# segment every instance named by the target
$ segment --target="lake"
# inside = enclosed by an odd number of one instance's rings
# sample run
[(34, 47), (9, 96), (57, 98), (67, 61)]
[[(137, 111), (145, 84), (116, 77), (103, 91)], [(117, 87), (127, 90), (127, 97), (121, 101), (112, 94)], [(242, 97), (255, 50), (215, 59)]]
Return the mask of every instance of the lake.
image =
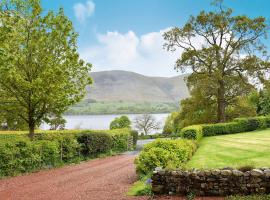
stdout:
[[(65, 128), (68, 129), (85, 129), (100, 130), (104, 130), (109, 129), (110, 122), (115, 118), (118, 117), (122, 116), (121, 114), (119, 115), (69, 115), (63, 116), (67, 122)], [(160, 127), (164, 128), (163, 127), (166, 119), (169, 114), (167, 113), (164, 113), (160, 114), (150, 114), (155, 117), (158, 122), (160, 123)], [(138, 116), (142, 115), (140, 114), (124, 114), (132, 121)], [(49, 126), (46, 124), (44, 124), (40, 127), (45, 130), (49, 129)], [(157, 131), (157, 132), (161, 132), (163, 130), (162, 129)]]

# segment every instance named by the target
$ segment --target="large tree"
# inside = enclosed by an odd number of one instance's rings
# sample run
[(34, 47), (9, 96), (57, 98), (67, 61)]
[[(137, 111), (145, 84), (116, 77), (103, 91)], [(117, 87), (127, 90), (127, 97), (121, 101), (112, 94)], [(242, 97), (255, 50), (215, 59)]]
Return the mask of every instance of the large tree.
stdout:
[(260, 83), (264, 80), (266, 72), (270, 70), (264, 45), (262, 43), (262, 39), (267, 33), (268, 27), (264, 17), (259, 17), (252, 19), (244, 15), (240, 16), (234, 16), (231, 9), (224, 8), (221, 1), (217, 1), (217, 10), (213, 12), (207, 12), (203, 11), (196, 17), (192, 16), (184, 26), (180, 28), (176, 27), (163, 34), (166, 41), (165, 46), (169, 51), (174, 51), (181, 48), (182, 52), (181, 56), (176, 62), (175, 68), (192, 73), (187, 80), (190, 89), (200, 89), (200, 84), (204, 85), (203, 89), (205, 89), (208, 96), (204, 98), (209, 98), (216, 103), (216, 117), (218, 122), (222, 122), (226, 120), (226, 109), (229, 105), (233, 104), (238, 97), (246, 94), (255, 87), (255, 83)]
[(92, 82), (89, 73), (92, 65), (87, 63), (80, 59), (77, 49), (77, 39), (78, 35), (74, 30), (71, 22), (65, 15), (62, 8), (56, 13), (50, 11), (46, 13), (43, 12), (39, 0), (2, 0), (0, 4), (0, 102), (1, 110), (15, 113), (28, 124), (30, 137), (34, 137), (34, 131), (35, 127), (39, 126), (43, 120), (60, 114), (67, 110), (69, 106), (79, 101), (85, 94), (85, 87)]

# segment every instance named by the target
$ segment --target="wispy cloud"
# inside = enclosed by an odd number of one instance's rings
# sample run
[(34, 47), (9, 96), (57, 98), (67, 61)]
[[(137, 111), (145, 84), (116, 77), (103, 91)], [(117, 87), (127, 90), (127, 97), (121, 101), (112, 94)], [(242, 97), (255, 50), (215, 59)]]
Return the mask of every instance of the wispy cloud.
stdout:
[(153, 76), (172, 76), (177, 74), (174, 68), (173, 70), (176, 59), (180, 56), (181, 52), (179, 51), (173, 52), (168, 52), (163, 49), (163, 45), (164, 41), (162, 36), (164, 32), (169, 29), (165, 29), (157, 32), (152, 32), (139, 36), (133, 31), (129, 31), (125, 33), (120, 33), (117, 31), (112, 32), (108, 32), (104, 34), (97, 34), (98, 43), (97, 45), (89, 46), (81, 49), (81, 54), (82, 58), (88, 61), (94, 65), (93, 71), (110, 70), (114, 69), (132, 71), (143, 74)]
[(78, 20), (82, 23), (86, 21), (85, 20), (93, 15), (95, 11), (95, 3), (91, 0), (89, 0), (85, 3), (76, 3), (73, 7), (74, 13), (77, 19)]

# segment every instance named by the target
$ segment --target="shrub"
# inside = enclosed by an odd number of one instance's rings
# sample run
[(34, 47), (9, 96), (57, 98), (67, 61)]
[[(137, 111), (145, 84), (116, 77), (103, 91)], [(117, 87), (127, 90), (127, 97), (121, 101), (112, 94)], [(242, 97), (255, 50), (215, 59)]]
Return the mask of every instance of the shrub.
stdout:
[[(130, 129), (116, 129), (108, 131), (108, 133), (112, 138), (112, 151), (117, 152), (121, 152), (133, 149), (133, 143), (133, 139), (130, 132)], [(129, 140), (132, 141), (132, 143), (129, 147)]]
[(133, 147), (135, 148), (137, 144), (138, 139), (139, 135), (138, 137), (138, 131), (134, 130), (131, 130), (130, 133), (133, 139)]
[(72, 162), (76, 160), (78, 160), (78, 158), (80, 151), (80, 145), (77, 140), (76, 136), (77, 135), (71, 132), (53, 131), (51, 132), (39, 133), (35, 135), (35, 140), (45, 140), (54, 141), (58, 142), (59, 150), (59, 157), (61, 161), (66, 162)]
[(244, 132), (258, 130), (256, 129), (261, 129), (270, 128), (270, 116), (265, 116), (267, 117), (260, 116), (262, 117), (244, 118), (238, 118), (233, 120), (233, 122), (223, 123), (211, 124), (195, 125), (186, 127), (182, 129), (180, 133), (181, 137), (189, 139), (196, 139), (201, 137), (200, 134), (200, 130), (202, 130), (202, 136), (211, 136), (228, 134), (232, 134)]
[(180, 136), (183, 138), (196, 140), (200, 140), (202, 137), (202, 126), (198, 125), (192, 125), (194, 126), (189, 126), (187, 127), (182, 129), (180, 133)]
[(157, 139), (157, 140), (144, 146), (143, 150), (140, 154), (135, 161), (136, 169), (139, 174), (148, 174), (152, 172), (156, 167), (169, 168), (178, 168), (183, 166), (191, 157), (196, 149), (196, 145), (194, 141), (188, 140), (179, 139), (175, 140), (165, 140)]
[(244, 132), (242, 125), (238, 123), (234, 122), (229, 122), (231, 123), (223, 123), (213, 124), (201, 125), (202, 129), (203, 136), (211, 136), (220, 135), (236, 133)]
[(51, 167), (57, 164), (59, 154), (58, 149), (58, 145), (56, 142), (46, 141), (33, 142), (26, 138), (19, 138), (17, 139), (11, 139), (8, 141), (2, 142), (0, 146), (0, 176), (10, 176), (26, 172), (30, 172), (46, 167)]
[(78, 134), (77, 139), (78, 141), (81, 145), (81, 154), (86, 157), (94, 157), (100, 154), (107, 153), (112, 149), (112, 139), (110, 135), (108, 133), (96, 132), (84, 131), (86, 132)]

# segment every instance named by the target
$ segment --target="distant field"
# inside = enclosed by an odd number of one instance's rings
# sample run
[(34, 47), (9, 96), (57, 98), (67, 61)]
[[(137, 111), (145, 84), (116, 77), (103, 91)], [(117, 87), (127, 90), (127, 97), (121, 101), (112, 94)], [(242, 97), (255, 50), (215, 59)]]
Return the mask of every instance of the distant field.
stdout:
[(265, 130), (251, 132), (236, 134), (220, 136), (209, 137), (203, 138), (197, 151), (187, 165), (188, 168), (211, 168), (234, 167), (238, 167), (250, 165), (256, 167), (270, 167), (270, 129)]
[(72, 114), (76, 115), (85, 114), (130, 114), (151, 113), (168, 113), (173, 111), (178, 110), (178, 105), (173, 103), (161, 102), (143, 102), (139, 103), (135, 102), (124, 102), (120, 101), (114, 102), (88, 102), (84, 101), (70, 108), (68, 112), (65, 114)]

